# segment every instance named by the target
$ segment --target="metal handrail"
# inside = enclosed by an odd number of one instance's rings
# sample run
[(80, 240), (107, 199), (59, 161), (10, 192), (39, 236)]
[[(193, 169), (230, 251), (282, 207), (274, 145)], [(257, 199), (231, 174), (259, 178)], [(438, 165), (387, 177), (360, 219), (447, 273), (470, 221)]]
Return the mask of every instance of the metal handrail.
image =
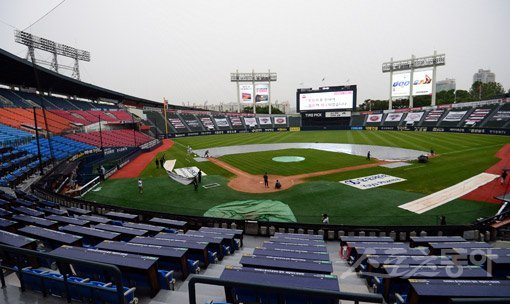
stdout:
[(195, 276), (190, 279), (188, 284), (189, 304), (197, 304), (196, 295), (196, 284), (203, 284), (227, 287), (247, 288), (255, 290), (261, 290), (265, 292), (273, 292), (291, 294), (299, 294), (300, 296), (321, 297), (325, 297), (340, 300), (352, 301), (356, 304), (360, 302), (373, 303), (383, 303), (383, 297), (379, 294), (366, 294), (343, 292), (337, 292), (314, 289), (307, 288), (279, 287), (265, 284), (247, 283), (242, 283), (234, 281), (202, 276)]
[[(61, 267), (63, 263), (68, 265), (71, 264), (78, 264), (92, 267), (99, 270), (103, 270), (112, 275), (117, 289), (116, 291), (119, 303), (125, 303), (124, 298), (124, 293), (122, 279), (122, 275), (118, 267), (103, 263), (73, 259), (60, 256), (48, 253), (41, 252), (0, 244), (0, 255), (7, 253), (11, 253), (17, 256), (25, 256), (30, 257), (51, 259), (56, 261), (60, 272), (63, 276), (64, 285), (68, 303), (71, 303), (71, 296), (69, 292), (69, 284), (67, 278), (71, 274), (68, 267)], [(22, 279), (22, 266), (19, 258), (16, 258), (17, 269), (6, 266), (0, 263), (0, 280), (2, 288), (6, 287), (5, 279), (3, 271), (1, 269), (7, 269), (18, 273), (20, 280), (21, 290), (25, 291), (24, 281)]]

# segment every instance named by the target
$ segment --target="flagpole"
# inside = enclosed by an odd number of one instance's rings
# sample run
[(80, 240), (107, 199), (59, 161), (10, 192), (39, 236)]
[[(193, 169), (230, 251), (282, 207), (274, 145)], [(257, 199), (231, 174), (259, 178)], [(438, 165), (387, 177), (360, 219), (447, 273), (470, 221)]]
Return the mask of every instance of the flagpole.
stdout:
[(167, 111), (168, 103), (165, 97), (164, 99), (164, 110), (165, 126), (165, 139), (168, 135), (168, 126)]

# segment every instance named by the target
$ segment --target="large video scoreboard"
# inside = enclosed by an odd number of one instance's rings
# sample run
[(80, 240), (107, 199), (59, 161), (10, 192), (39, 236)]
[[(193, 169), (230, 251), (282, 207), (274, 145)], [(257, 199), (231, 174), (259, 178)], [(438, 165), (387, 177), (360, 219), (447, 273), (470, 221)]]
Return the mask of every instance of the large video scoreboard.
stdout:
[(345, 126), (349, 125), (351, 113), (356, 109), (356, 102), (357, 88), (355, 84), (350, 86), (344, 86), (324, 87), (314, 90), (310, 88), (306, 89), (298, 89), (296, 96), (296, 103), (297, 111), (302, 115), (302, 127), (307, 128), (334, 129), (340, 129)]

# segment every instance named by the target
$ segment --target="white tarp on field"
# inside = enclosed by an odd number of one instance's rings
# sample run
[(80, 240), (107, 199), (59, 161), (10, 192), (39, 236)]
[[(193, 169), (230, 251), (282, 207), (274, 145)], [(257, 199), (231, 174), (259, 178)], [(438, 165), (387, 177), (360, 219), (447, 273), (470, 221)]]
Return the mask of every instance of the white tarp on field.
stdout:
[(419, 214), (421, 214), (447, 203), (464, 195), (469, 193), (478, 188), (498, 178), (498, 175), (486, 173), (481, 173), (452, 186), (421, 198), (399, 206), (397, 207)]
[(384, 174), (378, 174), (359, 178), (340, 181), (339, 182), (343, 184), (347, 185), (363, 190), (374, 188), (404, 181), (407, 180), (401, 178), (388, 175)]
[[(163, 166), (167, 173), (170, 178), (184, 185), (188, 185), (192, 183), (195, 176), (198, 174), (199, 168), (195, 167), (190, 167), (174, 169), (175, 164), (177, 160), (167, 160)], [(203, 171), (202, 176), (206, 175)]]

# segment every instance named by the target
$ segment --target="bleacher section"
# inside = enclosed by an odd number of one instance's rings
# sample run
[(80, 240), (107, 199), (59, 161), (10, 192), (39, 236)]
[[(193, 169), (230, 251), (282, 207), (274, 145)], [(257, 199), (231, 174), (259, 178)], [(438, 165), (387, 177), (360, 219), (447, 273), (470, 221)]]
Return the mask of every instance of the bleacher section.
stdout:
[(16, 146), (25, 143), (29, 142), (32, 138), (32, 134), (27, 132), (23, 131), (1, 124), (0, 125), (0, 147), (5, 147)]
[(474, 108), (468, 107), (470, 108), (460, 108), (450, 109), (447, 113), (442, 119), (439, 123), (438, 126), (445, 127), (456, 127), (460, 125), (469, 115), (473, 109)]
[[(95, 149), (95, 147), (81, 142), (69, 139), (65, 137), (55, 136), (50, 139), (53, 151), (53, 157), (57, 160), (61, 160), (79, 153), (85, 151)], [(48, 140), (49, 139), (41, 138), (39, 139), (41, 155), (45, 158), (51, 158), (50, 144)], [(26, 151), (31, 154), (37, 155), (37, 141), (33, 139), (30, 143), (23, 145), (19, 146), (17, 149)]]
[(215, 125), (212, 119), (209, 115), (202, 115), (200, 114), (196, 116), (200, 119), (200, 120), (205, 130), (209, 131), (210, 130), (216, 130)]
[(19, 91), (16, 91), (0, 88), (0, 108), (23, 108), (42, 107), (44, 104), (44, 108), (48, 110), (118, 110), (118, 107), (114, 105), (103, 103), (95, 103), (78, 100), (67, 99), (59, 97), (46, 95), (42, 96), (38, 94)]
[(245, 129), (245, 126), (244, 126), (240, 116), (233, 116), (229, 115), (228, 118), (230, 121), (232, 128), (236, 130), (241, 130)]
[(425, 113), (425, 117), (421, 123), (420, 126), (437, 126), (438, 123), (446, 112), (445, 109), (435, 109)]
[(83, 133), (68, 134), (64, 136), (70, 139), (88, 144), (97, 147), (107, 147), (132, 147), (139, 146), (150, 141), (154, 139), (154, 138), (140, 132), (131, 130), (107, 130), (100, 133), (99, 131)]
[(353, 115), (351, 118), (350, 125), (354, 127), (360, 127), (364, 126), (366, 117), (366, 115), (362, 114), (358, 115)]
[(243, 245), (243, 230), (204, 227), (199, 230), (187, 230), (187, 222), (155, 218), (139, 223), (139, 215), (119, 212), (108, 212), (101, 214), (94, 214), (87, 210), (76, 208), (65, 208), (56, 203), (46, 201), (17, 190), (16, 195), (8, 194), (0, 190), (0, 201), (4, 202), (1, 206), (8, 209), (1, 213), (0, 244), (44, 252), (72, 260), (66, 262), (70, 267), (61, 268), (62, 262), (52, 267), (52, 261), (45, 258), (26, 258), (20, 263), (16, 263), (10, 258), (12, 254), (3, 255), (2, 267), (15, 271), (19, 265), (23, 267), (21, 277), (14, 273), (9, 281), (22, 279), (27, 289), (58, 297), (66, 297), (63, 273), (72, 275), (68, 278), (70, 296), (73, 300), (97, 303), (120, 303), (116, 297), (116, 286), (112, 285), (111, 276), (102, 269), (86, 265), (80, 261), (105, 263), (118, 267), (121, 271), (125, 303), (134, 303), (138, 301), (134, 296), (147, 298), (156, 296), (161, 290), (173, 290), (177, 279), (184, 282), (190, 274), (199, 273), (228, 256), (235, 254)]
[(188, 132), (189, 130), (186, 126), (181, 120), (180, 118), (176, 113), (168, 112), (167, 114), (167, 118), (170, 124), (177, 134), (178, 133)]
[(180, 114), (179, 114), (181, 118), (181, 121), (184, 121), (185, 123), (192, 132), (203, 131), (202, 125), (199, 120), (194, 116), (196, 115), (186, 113), (182, 113)]
[(485, 107), (482, 107), (474, 109), (464, 121), (463, 124), (467, 127), (479, 127), (483, 125), (483, 123), (486, 119), (494, 109), (497, 106), (489, 106)]
[[(9, 108), (0, 108), (0, 117), (2, 117), (2, 123), (18, 129), (35, 130), (34, 117), (33, 109)], [(57, 134), (59, 134), (64, 131), (72, 128), (70, 121), (49, 111), (46, 111), (46, 120), (48, 124), (48, 131)], [(42, 109), (36, 109), (37, 120), (39, 129), (46, 130), (46, 125)]]
[(494, 111), (493, 115), (489, 117), (487, 122), (484, 125), (484, 127), (491, 128), (501, 128), (508, 124), (510, 120), (510, 103), (507, 103), (502, 105)]

